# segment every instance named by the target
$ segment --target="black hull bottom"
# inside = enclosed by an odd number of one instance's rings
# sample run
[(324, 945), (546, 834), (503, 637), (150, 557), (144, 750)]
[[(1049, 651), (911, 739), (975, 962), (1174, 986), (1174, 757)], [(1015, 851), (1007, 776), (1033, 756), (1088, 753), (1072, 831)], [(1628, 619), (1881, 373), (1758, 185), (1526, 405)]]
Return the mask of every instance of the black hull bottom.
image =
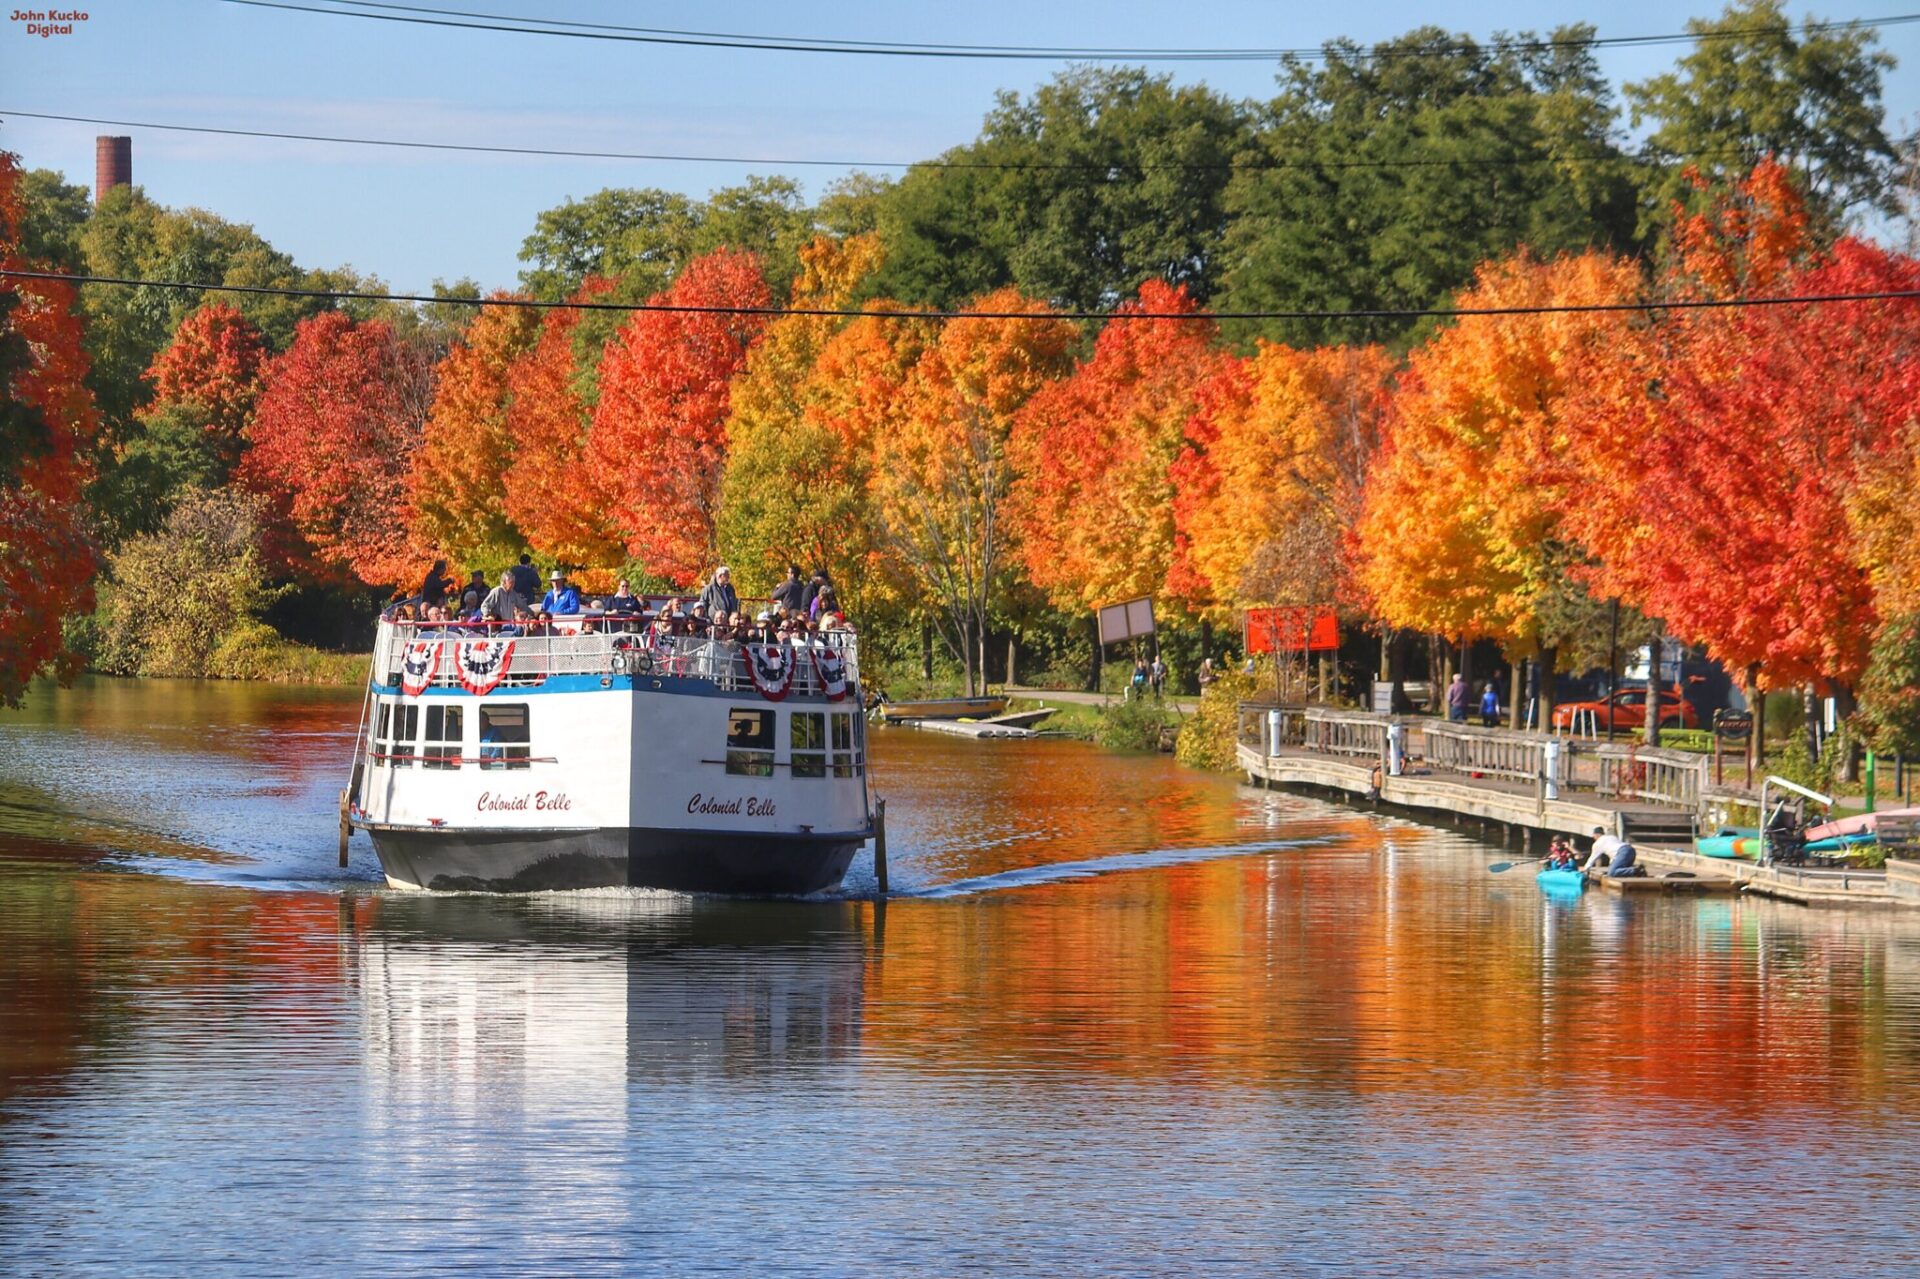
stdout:
[(791, 895), (819, 892), (837, 885), (865, 840), (864, 834), (810, 835), (764, 835), (623, 828), (576, 831), (407, 831), (375, 828), (370, 833), (388, 879), (396, 887), (449, 891), (525, 892), (627, 886), (690, 892), (748, 895)]

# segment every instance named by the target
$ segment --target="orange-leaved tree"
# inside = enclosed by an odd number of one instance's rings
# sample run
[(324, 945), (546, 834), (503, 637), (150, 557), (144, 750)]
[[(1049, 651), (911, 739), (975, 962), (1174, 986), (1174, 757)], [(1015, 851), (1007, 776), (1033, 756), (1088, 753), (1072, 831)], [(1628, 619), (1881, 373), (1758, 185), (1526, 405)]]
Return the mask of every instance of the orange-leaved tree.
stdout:
[[(530, 546), (554, 561), (572, 566), (607, 567), (620, 561), (621, 549), (606, 508), (607, 482), (587, 461), (586, 447), (592, 407), (582, 389), (585, 380), (578, 358), (576, 336), (585, 312), (565, 305), (546, 312), (536, 340), (513, 359), (507, 371), (507, 433), (512, 441), (512, 455), (503, 466), (500, 489), (507, 521), (525, 535)], [(568, 301), (583, 302), (599, 299), (613, 288), (611, 281), (591, 276)]]
[[(76, 670), (79, 662), (62, 641), (63, 617), (92, 608), (96, 550), (88, 534), (82, 492), (89, 475), (85, 454), (98, 429), (96, 408), (84, 381), (87, 369), (72, 285), (10, 277), (0, 281), (0, 597), (0, 704), (17, 706), (30, 679), (51, 665), (64, 676)], [(17, 156), (0, 150), (0, 267), (12, 270), (48, 270), (22, 252), (24, 212)]]
[(700, 581), (713, 568), (718, 497), (728, 452), (727, 426), (732, 381), (745, 364), (748, 349), (767, 323), (770, 297), (757, 255), (720, 249), (690, 261), (668, 289), (648, 300), (662, 309), (637, 311), (608, 343), (599, 371), (599, 397), (589, 429), (585, 460), (594, 485), (606, 494), (607, 514), (629, 553), (650, 573), (684, 586)]
[[(1375, 614), (1388, 625), (1434, 632), (1456, 640), (1495, 638), (1514, 656), (1540, 659), (1547, 694), (1559, 646), (1590, 640), (1595, 611), (1577, 577), (1580, 555), (1560, 525), (1567, 476), (1560, 462), (1570, 427), (1563, 412), (1584, 352), (1619, 342), (1632, 322), (1628, 313), (1537, 312), (1465, 316), (1415, 351), (1392, 400), (1386, 434), (1351, 541), (1357, 580)], [(1461, 309), (1529, 308), (1620, 304), (1634, 299), (1643, 287), (1635, 265), (1597, 252), (1542, 262), (1523, 254), (1482, 267), (1476, 283), (1456, 300)]]
[[(728, 449), (716, 530), (719, 557), (731, 566), (743, 593), (766, 595), (790, 562), (829, 570), (842, 604), (865, 614), (871, 606), (867, 588), (873, 550), (867, 491), (870, 457), (836, 415), (814, 411), (826, 392), (819, 360), (845, 321), (832, 315), (789, 315), (772, 322), (750, 350), (744, 371), (732, 386), (726, 434)], [(802, 268), (792, 287), (793, 306), (837, 310), (880, 261), (879, 239), (869, 235), (837, 240), (821, 236), (800, 251)]]
[(470, 568), (484, 568), (493, 577), (525, 547), (526, 538), (507, 513), (503, 478), (513, 466), (519, 449), (509, 426), (509, 371), (532, 346), (540, 330), (540, 315), (528, 307), (484, 307), (441, 359), (436, 375), (433, 403), (425, 425), (422, 444), (408, 479), (415, 544)]
[(1179, 555), (1171, 581), (1193, 606), (1223, 620), (1235, 608), (1277, 602), (1330, 605), (1348, 597), (1344, 562), (1293, 566), (1298, 582), (1326, 583), (1323, 589), (1289, 592), (1276, 574), (1279, 547), (1301, 543), (1300, 530), (1310, 526), (1321, 534), (1310, 541), (1336, 552), (1359, 513), (1366, 476), (1379, 440), (1395, 361), (1379, 347), (1338, 347), (1303, 350), (1262, 342), (1250, 358), (1232, 360), (1199, 389), (1199, 408), (1185, 426), (1188, 442), (1172, 469)]
[(383, 321), (358, 322), (341, 312), (327, 312), (301, 321), (290, 349), (268, 362), (264, 389), (246, 432), (248, 447), (237, 472), (242, 484), (267, 499), (270, 513), (298, 538), (298, 545), (272, 547), (289, 568), (324, 575), (343, 575), (371, 585), (392, 585), (413, 579), (421, 568), (409, 540), (407, 480), (431, 400), (432, 362), (424, 348), (403, 340)]
[(1005, 288), (980, 298), (963, 316), (945, 321), (937, 340), (921, 356), (903, 390), (898, 424), (877, 436), (873, 486), (883, 545), (919, 599), (931, 605), (948, 641), (962, 662), (969, 691), (973, 690), (993, 605), (1013, 564), (1004, 507), (1015, 477), (1006, 446), (1016, 414), (1044, 384), (1066, 373), (1078, 332), (1070, 322), (1054, 317), (1049, 306)]
[[(1213, 349), (1217, 326), (1204, 318), (1185, 287), (1151, 279), (1104, 327), (1089, 358), (1067, 376), (1042, 388), (1019, 412), (1008, 443), (1016, 477), (1008, 503), (1009, 522), (1028, 578), (1062, 608), (1081, 609), (1164, 591), (1174, 552), (1173, 485), (1168, 472), (1184, 441), (1183, 427), (1197, 407), (1196, 388), (1224, 358)], [(1127, 318), (1133, 312), (1196, 317), (1185, 319)]]

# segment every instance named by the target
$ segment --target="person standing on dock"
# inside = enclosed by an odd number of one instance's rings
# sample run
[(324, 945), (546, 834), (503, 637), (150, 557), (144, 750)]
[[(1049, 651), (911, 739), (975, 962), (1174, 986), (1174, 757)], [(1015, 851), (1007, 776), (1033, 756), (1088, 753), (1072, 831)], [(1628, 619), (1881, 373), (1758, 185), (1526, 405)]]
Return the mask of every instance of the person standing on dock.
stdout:
[(1150, 681), (1153, 694), (1156, 700), (1161, 700), (1168, 675), (1168, 668), (1162, 657), (1156, 653), (1149, 669)]
[(1480, 701), (1480, 707), (1483, 725), (1489, 728), (1498, 727), (1500, 719), (1500, 702), (1496, 686), (1491, 680), (1485, 684)]
[(1471, 695), (1470, 688), (1463, 672), (1457, 672), (1448, 690), (1447, 698), (1448, 716), (1450, 722), (1467, 723)]

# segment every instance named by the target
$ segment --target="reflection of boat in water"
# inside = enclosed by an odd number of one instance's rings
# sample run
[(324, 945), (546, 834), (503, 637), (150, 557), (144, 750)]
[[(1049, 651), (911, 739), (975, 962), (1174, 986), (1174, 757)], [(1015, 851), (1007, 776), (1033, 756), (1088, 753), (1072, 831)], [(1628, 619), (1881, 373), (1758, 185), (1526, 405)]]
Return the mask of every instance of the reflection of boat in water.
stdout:
[(889, 722), (916, 719), (939, 720), (998, 716), (1007, 710), (1008, 697), (988, 697), (927, 699), (914, 701), (884, 702), (880, 704), (879, 712), (882, 719)]
[(847, 1055), (858, 1044), (871, 912), (863, 903), (732, 902), (661, 894), (565, 895), (505, 899), (475, 896), (386, 897), (354, 948), (369, 1059), (393, 1076), (483, 1084), (503, 1067), (562, 1072), (574, 1097), (597, 1088), (623, 1094), (629, 1077), (718, 1070), (737, 1072)]
[(512, 891), (633, 886), (725, 893), (811, 893), (835, 886), (872, 830), (855, 638), (840, 632), (802, 643), (738, 643), (591, 618), (566, 618), (537, 635), (381, 621), (345, 818), (370, 834), (390, 886), (409, 888)]

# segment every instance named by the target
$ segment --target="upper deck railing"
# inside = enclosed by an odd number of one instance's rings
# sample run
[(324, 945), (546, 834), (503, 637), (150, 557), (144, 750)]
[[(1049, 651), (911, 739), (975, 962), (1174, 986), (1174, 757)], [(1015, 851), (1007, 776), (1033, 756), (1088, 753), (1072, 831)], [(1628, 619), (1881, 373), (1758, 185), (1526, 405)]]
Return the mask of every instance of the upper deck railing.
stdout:
[(785, 696), (840, 696), (858, 685), (858, 639), (850, 630), (824, 631), (800, 641), (748, 644), (735, 640), (671, 633), (671, 628), (630, 617), (579, 615), (554, 619), (550, 624), (450, 623), (382, 620), (377, 631), (373, 668), (374, 682), (412, 692), (437, 687), (481, 692), (537, 686), (553, 676), (590, 675), (701, 679), (730, 692)]

